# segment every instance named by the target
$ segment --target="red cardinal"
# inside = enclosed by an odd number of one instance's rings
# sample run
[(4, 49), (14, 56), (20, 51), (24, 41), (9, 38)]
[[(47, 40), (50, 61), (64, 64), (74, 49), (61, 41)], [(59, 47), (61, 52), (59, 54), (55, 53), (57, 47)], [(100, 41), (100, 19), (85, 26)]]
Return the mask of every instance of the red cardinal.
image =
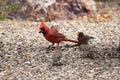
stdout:
[(54, 43), (58, 43), (56, 44), (59, 45), (59, 43), (63, 41), (67, 41), (77, 43), (79, 44), (79, 42), (74, 40), (71, 40), (67, 38), (62, 34), (58, 32), (57, 28), (53, 28), (51, 29), (47, 26), (45, 24), (43, 20), (42, 21), (40, 27), (39, 33), (42, 33), (46, 39), (54, 45)]
[(94, 39), (95, 38), (87, 35), (83, 35), (85, 34), (82, 32), (78, 32), (78, 38), (77, 38), (79, 42), (79, 44), (88, 44), (88, 42), (90, 39)]

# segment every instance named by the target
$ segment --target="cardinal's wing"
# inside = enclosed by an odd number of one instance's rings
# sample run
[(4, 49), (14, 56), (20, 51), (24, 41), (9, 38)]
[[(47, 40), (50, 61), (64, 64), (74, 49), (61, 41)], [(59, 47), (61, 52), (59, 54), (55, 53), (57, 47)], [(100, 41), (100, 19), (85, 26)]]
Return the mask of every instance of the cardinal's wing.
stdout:
[(57, 33), (52, 33), (51, 36), (55, 38), (65, 38), (65, 36), (61, 33), (59, 33), (55, 32)]

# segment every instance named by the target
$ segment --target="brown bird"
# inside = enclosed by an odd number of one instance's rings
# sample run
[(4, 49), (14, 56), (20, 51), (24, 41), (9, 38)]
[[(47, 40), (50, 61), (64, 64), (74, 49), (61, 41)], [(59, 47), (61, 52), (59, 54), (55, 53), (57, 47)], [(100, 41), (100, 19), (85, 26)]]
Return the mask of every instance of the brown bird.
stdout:
[(94, 39), (95, 38), (87, 35), (83, 35), (85, 34), (82, 32), (78, 32), (78, 37), (77, 38), (79, 42), (80, 46), (82, 44), (88, 44), (88, 42), (90, 39)]

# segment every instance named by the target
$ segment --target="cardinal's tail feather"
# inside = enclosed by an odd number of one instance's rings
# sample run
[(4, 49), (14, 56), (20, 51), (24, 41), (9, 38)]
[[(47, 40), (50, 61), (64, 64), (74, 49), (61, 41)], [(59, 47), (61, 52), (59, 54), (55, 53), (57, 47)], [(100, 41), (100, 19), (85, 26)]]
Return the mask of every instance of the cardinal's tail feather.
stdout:
[(76, 43), (80, 44), (79, 43), (78, 41), (65, 38), (64, 40), (63, 38), (63, 41), (67, 41)]

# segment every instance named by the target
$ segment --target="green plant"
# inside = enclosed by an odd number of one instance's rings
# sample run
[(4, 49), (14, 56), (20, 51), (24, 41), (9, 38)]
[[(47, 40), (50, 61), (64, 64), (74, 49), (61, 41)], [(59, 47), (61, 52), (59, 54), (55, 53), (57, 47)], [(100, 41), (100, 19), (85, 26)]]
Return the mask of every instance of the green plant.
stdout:
[(0, 7), (0, 20), (5, 20), (5, 19), (8, 14), (9, 13), (13, 10), (16, 10), (17, 8), (17, 3), (15, 1), (13, 4), (9, 5), (7, 5)]
[(0, 15), (0, 20), (5, 20), (6, 15), (5, 14), (1, 14), (3, 15)]

